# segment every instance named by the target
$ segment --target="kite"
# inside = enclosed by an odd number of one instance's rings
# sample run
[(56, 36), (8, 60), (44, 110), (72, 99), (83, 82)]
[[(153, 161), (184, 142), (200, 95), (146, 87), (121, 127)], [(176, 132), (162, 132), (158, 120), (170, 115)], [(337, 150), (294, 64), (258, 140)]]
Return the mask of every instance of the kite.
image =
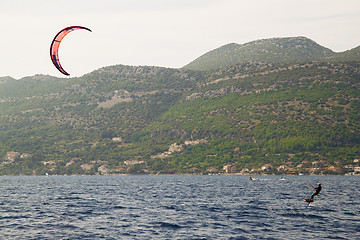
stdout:
[(55, 36), (51, 44), (50, 49), (50, 56), (53, 63), (58, 70), (65, 75), (71, 75), (65, 71), (61, 65), (59, 60), (58, 51), (60, 44), (63, 38), (69, 33), (75, 30), (82, 29), (87, 30), (91, 32), (92, 31), (88, 28), (79, 26), (71, 26), (63, 29)]

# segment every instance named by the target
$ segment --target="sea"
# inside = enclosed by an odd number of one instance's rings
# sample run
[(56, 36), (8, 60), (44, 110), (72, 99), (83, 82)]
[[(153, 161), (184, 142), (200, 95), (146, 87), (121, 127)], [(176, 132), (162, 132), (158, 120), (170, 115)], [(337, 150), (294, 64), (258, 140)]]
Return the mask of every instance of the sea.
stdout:
[[(256, 180), (251, 181), (248, 176), (234, 175), (213, 175), (209, 176), (181, 175), (150, 175), (146, 176), (0, 176), (0, 239), (153, 239), (360, 239), (360, 176), (254, 176)], [(302, 200), (308, 198), (314, 190), (306, 185), (316, 185), (319, 181), (323, 187), (321, 192), (310, 205)]]

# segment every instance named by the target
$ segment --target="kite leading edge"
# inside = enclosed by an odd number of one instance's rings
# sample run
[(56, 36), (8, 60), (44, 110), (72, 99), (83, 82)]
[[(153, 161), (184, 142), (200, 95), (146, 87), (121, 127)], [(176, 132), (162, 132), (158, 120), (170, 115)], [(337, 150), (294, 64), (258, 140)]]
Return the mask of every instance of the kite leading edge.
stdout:
[(50, 49), (50, 56), (52, 61), (54, 65), (59, 71), (65, 75), (71, 75), (65, 71), (61, 65), (59, 60), (58, 51), (60, 44), (63, 38), (69, 33), (75, 30), (82, 29), (87, 30), (91, 32), (92, 31), (88, 28), (80, 26), (71, 26), (63, 29), (55, 36), (51, 44)]

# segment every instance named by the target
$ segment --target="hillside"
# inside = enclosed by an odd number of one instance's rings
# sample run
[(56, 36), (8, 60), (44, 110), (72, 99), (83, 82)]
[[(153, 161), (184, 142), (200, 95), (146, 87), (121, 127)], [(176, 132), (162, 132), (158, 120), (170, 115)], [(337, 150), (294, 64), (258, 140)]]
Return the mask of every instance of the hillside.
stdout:
[(299, 63), (315, 61), (323, 62), (332, 61), (339, 61), (360, 60), (359, 47), (342, 53), (336, 53), (329, 49), (318, 44), (312, 40), (305, 37), (291, 37), (287, 38), (274, 38), (258, 40), (243, 44), (238, 44), (234, 43), (223, 46), (211, 51), (196, 59), (184, 67), (185, 69), (192, 70), (208, 71), (209, 70), (216, 70), (242, 63), (254, 61), (258, 62), (275, 63)]
[(359, 46), (355, 48), (350, 50), (339, 53), (336, 53), (332, 58), (333, 61), (359, 61), (360, 57), (360, 46)]
[(0, 84), (3, 83), (14, 80), (14, 79), (8, 76), (6, 77), (0, 77)]
[[(84, 174), (195, 173), (199, 174), (229, 171), (257, 173), (292, 174), (342, 174), (355, 171), (359, 168), (360, 150), (360, 61), (351, 61), (358, 56), (351, 51), (340, 54), (341, 62), (280, 62), (271, 63), (250, 61), (209, 72), (146, 66), (128, 66), (120, 65), (105, 67), (78, 78), (59, 78), (43, 75), (37, 75), (21, 79), (1, 78), (0, 99), (0, 175)], [(319, 47), (319, 53), (327, 55), (329, 51)]]

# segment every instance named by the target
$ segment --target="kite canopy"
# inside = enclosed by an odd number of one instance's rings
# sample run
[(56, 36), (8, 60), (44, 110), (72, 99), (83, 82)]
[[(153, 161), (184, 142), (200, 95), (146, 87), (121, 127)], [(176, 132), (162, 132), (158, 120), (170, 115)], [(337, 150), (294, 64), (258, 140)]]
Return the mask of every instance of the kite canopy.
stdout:
[(58, 70), (65, 75), (71, 75), (65, 71), (61, 65), (59, 60), (58, 51), (60, 44), (63, 38), (69, 33), (75, 30), (82, 29), (87, 30), (91, 32), (92, 31), (88, 28), (79, 26), (71, 26), (63, 29), (55, 36), (51, 44), (50, 49), (50, 53), (51, 59), (53, 63)]

